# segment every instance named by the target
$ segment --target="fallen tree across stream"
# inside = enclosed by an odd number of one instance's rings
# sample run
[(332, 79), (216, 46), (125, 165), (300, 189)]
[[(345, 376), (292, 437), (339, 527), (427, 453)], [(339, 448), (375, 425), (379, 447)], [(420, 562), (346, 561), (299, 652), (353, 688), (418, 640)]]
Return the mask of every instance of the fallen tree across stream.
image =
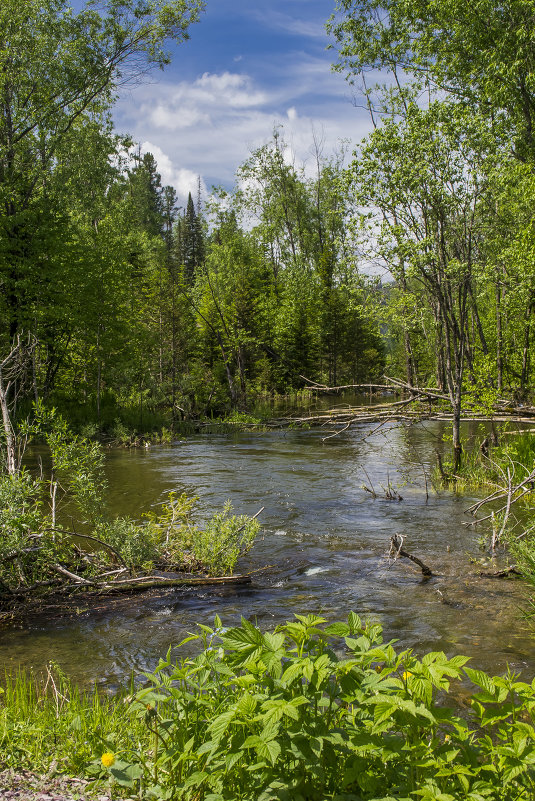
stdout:
[[(449, 396), (437, 388), (419, 387), (413, 386), (401, 380), (385, 376), (385, 384), (354, 384), (332, 387), (306, 379), (309, 389), (319, 394), (329, 394), (350, 390), (378, 396), (388, 393), (408, 396), (389, 402), (380, 402), (334, 407), (305, 414), (289, 414), (250, 424), (251, 428), (322, 427), (329, 425), (341, 427), (331, 432), (327, 439), (348, 430), (353, 424), (398, 421), (412, 423), (425, 420), (434, 421), (454, 422), (454, 413), (448, 409), (451, 405)], [(463, 422), (514, 422), (522, 424), (532, 424), (535, 418), (535, 407), (515, 404), (509, 399), (497, 399), (492, 413), (477, 412), (477, 404), (467, 402), (460, 417)], [(210, 427), (212, 423), (199, 424)]]
[[(207, 576), (194, 574), (166, 576), (155, 574), (130, 578), (109, 582), (84, 580), (71, 574), (66, 570), (57, 571), (74, 580), (67, 582), (45, 582), (49, 586), (53, 586), (55, 595), (70, 593), (81, 590), (87, 593), (97, 594), (123, 592), (134, 592), (157, 588), (170, 587), (218, 585), (228, 585), (251, 584), (251, 575), (269, 570), (271, 566), (267, 566), (245, 574), (239, 574), (227, 576)], [(35, 590), (36, 586), (32, 586), (10, 591), (11, 596), (18, 597), (30, 594)]]

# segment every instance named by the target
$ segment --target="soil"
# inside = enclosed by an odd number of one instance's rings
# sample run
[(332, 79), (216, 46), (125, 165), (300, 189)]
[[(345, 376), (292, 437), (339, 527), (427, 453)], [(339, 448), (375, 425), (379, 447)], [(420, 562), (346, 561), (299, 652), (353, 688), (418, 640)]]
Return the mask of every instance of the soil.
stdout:
[(84, 780), (65, 776), (39, 776), (28, 771), (19, 771), (8, 770), (0, 772), (0, 801), (112, 801), (109, 795), (98, 793), (86, 793), (86, 787), (88, 782)]

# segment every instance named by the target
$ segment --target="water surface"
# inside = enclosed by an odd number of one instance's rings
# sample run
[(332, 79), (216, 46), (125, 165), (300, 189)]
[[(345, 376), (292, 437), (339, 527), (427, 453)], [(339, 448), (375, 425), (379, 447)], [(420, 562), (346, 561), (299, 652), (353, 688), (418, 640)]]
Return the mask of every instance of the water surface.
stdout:
[[(437, 448), (443, 448), (440, 424), (425, 423), (409, 426), (391, 423), (372, 434), (376, 425), (361, 425), (324, 442), (327, 430), (296, 430), (220, 436), (194, 436), (169, 446), (110, 451), (107, 457), (110, 512), (139, 518), (144, 511), (157, 507), (171, 490), (198, 496), (199, 519), (204, 519), (230, 499), (237, 513), (254, 514), (263, 505), (261, 538), (239, 568), (246, 571), (269, 565), (274, 567), (247, 586), (167, 590), (97, 602), (90, 611), (85, 603), (67, 617), (51, 613), (49, 617), (0, 633), (0, 668), (20, 665), (40, 669), (51, 659), (81, 683), (98, 682), (113, 688), (130, 673), (151, 669), (170, 644), (177, 644), (198, 622), (210, 624), (216, 612), (227, 626), (238, 622), (241, 615), (268, 628), (296, 613), (318, 612), (330, 620), (344, 618), (350, 610), (383, 623), (386, 638), (397, 638), (400, 647), (413, 647), (420, 655), (429, 650), (444, 650), (449, 656), (460, 652), (472, 657), (473, 665), (497, 674), (509, 667), (531, 679), (535, 666), (535, 642), (519, 618), (525, 596), (520, 582), (479, 578), (474, 560), (484, 556), (477, 543), (480, 534), (463, 526), (472, 497), (425, 489)], [(441, 576), (427, 581), (406, 559), (394, 562), (388, 558), (390, 537), (397, 532), (405, 537), (405, 546)], [(401, 502), (385, 500), (383, 489), (390, 483), (403, 497)], [(361, 488), (372, 483), (377, 498)]]

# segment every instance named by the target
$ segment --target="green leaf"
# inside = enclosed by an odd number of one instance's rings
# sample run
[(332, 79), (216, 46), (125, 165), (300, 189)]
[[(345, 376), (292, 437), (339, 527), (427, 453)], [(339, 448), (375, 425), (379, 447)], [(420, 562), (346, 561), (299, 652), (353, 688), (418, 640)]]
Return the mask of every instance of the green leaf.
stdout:
[(359, 632), (362, 628), (362, 623), (360, 618), (355, 612), (351, 611), (348, 616), (348, 625), (351, 633), (353, 634)]
[(114, 777), (115, 781), (122, 786), (132, 787), (137, 779), (139, 779), (143, 774), (143, 769), (140, 765), (124, 763), (124, 762), (117, 760), (110, 769), (110, 773)]
[(215, 742), (219, 742), (236, 716), (236, 709), (232, 709), (220, 715), (210, 724), (209, 729)]
[(497, 693), (497, 689), (492, 678), (482, 671), (469, 668), (464, 668), (464, 671), (470, 680), (475, 684), (479, 686), (487, 692), (489, 696), (494, 697)]
[(184, 789), (191, 787), (199, 787), (209, 776), (208, 772), (202, 771), (196, 771), (189, 776), (185, 781), (183, 785)]
[(279, 744), (276, 740), (267, 740), (269, 741), (264, 741), (258, 746), (257, 751), (258, 755), (262, 757), (274, 765), (281, 753), (281, 748)]

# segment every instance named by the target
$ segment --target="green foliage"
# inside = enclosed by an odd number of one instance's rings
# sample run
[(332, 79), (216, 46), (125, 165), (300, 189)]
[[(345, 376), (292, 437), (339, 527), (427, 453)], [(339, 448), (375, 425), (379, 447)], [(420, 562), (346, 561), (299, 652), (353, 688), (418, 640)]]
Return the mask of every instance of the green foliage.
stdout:
[(228, 629), (201, 627), (204, 649), (198, 656), (172, 664), (170, 653), (148, 677), (149, 685), (137, 693), (133, 709), (155, 735), (155, 746), (151, 755), (132, 752), (122, 759), (143, 769), (140, 787), (147, 797), (182, 799), (349, 799), (422, 798), (460, 800), (528, 798), (534, 787), (535, 733), (532, 716), (535, 686), (517, 681), (513, 675), (494, 679), (477, 670), (465, 669), (464, 674), (477, 686), (468, 720), (460, 717), (444, 704), (451, 682), (463, 678), (464, 657), (447, 658), (443, 653), (431, 653), (418, 660), (409, 650), (398, 654), (390, 644), (383, 645), (380, 626), (364, 623), (352, 612), (346, 622), (325, 626), (325, 620), (312, 615), (300, 617), (266, 634), (244, 619), (240, 627)]
[(258, 521), (249, 517), (232, 515), (232, 505), (228, 500), (222, 511), (212, 516), (202, 529), (193, 522), (192, 515), (197, 499), (191, 498), (183, 494), (177, 497), (175, 493), (170, 493), (168, 502), (164, 503), (159, 513), (147, 512), (148, 525), (144, 528), (148, 541), (157, 542), (161, 553), (165, 553), (168, 562), (192, 570), (202, 570), (213, 576), (231, 574), (238, 559), (247, 554), (253, 545), (259, 529)]
[(15, 587), (23, 581), (39, 578), (46, 553), (50, 550), (50, 543), (41, 543), (38, 535), (43, 524), (43, 503), (41, 481), (34, 479), (26, 470), (14, 475), (0, 475), (0, 591), (7, 587)]
[(54, 409), (46, 410), (41, 403), (36, 407), (35, 422), (36, 429), (43, 435), (51, 453), (53, 469), (52, 482), (59, 480), (62, 490), (81, 518), (81, 522), (95, 524), (102, 515), (103, 492), (106, 485), (103, 473), (104, 457), (102, 450), (98, 443), (92, 442), (76, 435), (71, 432), (67, 423)]
[(149, 527), (140, 525), (131, 519), (119, 517), (110, 521), (100, 522), (95, 529), (95, 536), (116, 550), (120, 555), (132, 575), (152, 570), (155, 563), (159, 561), (162, 555), (159, 538), (155, 537), (155, 532)]
[[(507, 801), (532, 798), (535, 787), (535, 683), (521, 682), (512, 673), (497, 678), (466, 666), (466, 657), (448, 658), (441, 652), (428, 653), (419, 659), (410, 651), (396, 652), (391, 643), (383, 643), (381, 627), (350, 613), (346, 621), (329, 624), (320, 616), (300, 616), (266, 633), (248, 621), (227, 630), (216, 617), (214, 629), (203, 625), (182, 644), (195, 641), (203, 647), (197, 654), (173, 661), (170, 650), (126, 705), (120, 697), (111, 702), (77, 693), (56, 670), (46, 692), (33, 680), (8, 680), (0, 701), (0, 739), (3, 765), (27, 765), (44, 772), (54, 760), (62, 770), (111, 782), (115, 792), (150, 799), (203, 801), (251, 799), (281, 801), (375, 801), (421, 799), (439, 801)], [(455, 701), (458, 681), (471, 682), (470, 708), (458, 714), (447, 704)]]
[(253, 545), (260, 527), (258, 521), (242, 515), (238, 516), (232, 515), (232, 504), (227, 500), (222, 511), (212, 516), (203, 529), (196, 529), (192, 537), (191, 552), (195, 560), (203, 566), (210, 575), (226, 575), (231, 574), (238, 559), (248, 553)]
[[(38, 774), (46, 774), (53, 764), (56, 772), (71, 775), (85, 775), (89, 778), (95, 778), (94, 759), (111, 747), (116, 751), (134, 738), (142, 740), (145, 734), (142, 723), (137, 723), (128, 712), (121, 696), (113, 698), (94, 692), (83, 692), (67, 679), (57, 665), (48, 665), (46, 677), (21, 674), (5, 676), (0, 692), (0, 764), (2, 769), (29, 770)], [(105, 775), (102, 765), (100, 772)]]
[[(213, 575), (231, 574), (238, 559), (250, 551), (259, 528), (257, 521), (245, 516), (233, 516), (230, 502), (201, 528), (194, 524), (191, 514), (197, 499), (171, 493), (159, 513), (148, 513), (144, 525), (124, 517), (106, 521), (103, 512), (103, 493), (106, 485), (103, 474), (103, 453), (99, 445), (72, 434), (66, 422), (54, 409), (46, 410), (42, 404), (37, 404), (33, 423), (26, 426), (26, 431), (43, 437), (50, 449), (52, 468), (50, 478), (33, 479), (25, 470), (13, 475), (0, 475), (0, 593), (21, 587), (25, 590), (35, 582), (41, 583), (57, 570), (57, 563), (85, 579), (94, 577), (107, 562), (117, 565), (118, 558), (131, 574), (151, 571), (156, 565), (179, 570), (201, 570)], [(80, 525), (80, 530), (57, 527), (58, 509)], [(44, 502), (45, 492), (50, 494), (49, 510)]]

